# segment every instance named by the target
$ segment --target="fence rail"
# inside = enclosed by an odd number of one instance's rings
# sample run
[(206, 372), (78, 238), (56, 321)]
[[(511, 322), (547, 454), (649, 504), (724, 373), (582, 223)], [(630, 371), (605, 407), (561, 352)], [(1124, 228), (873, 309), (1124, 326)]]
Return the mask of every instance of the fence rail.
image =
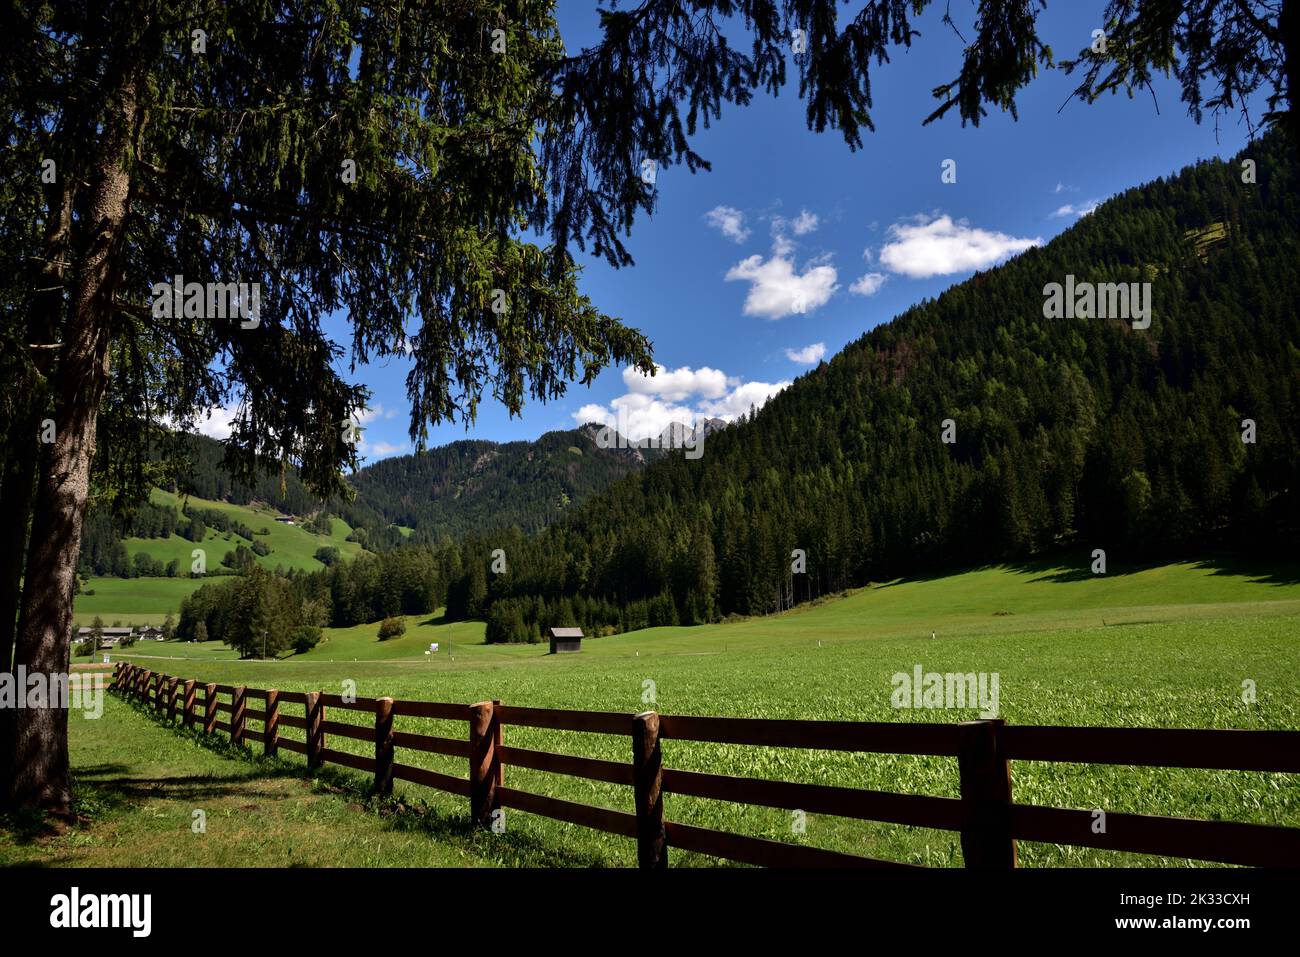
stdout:
[[(1013, 803), (1010, 767), (1013, 760), (1300, 773), (1300, 732), (1274, 731), (1009, 726), (997, 719), (945, 725), (624, 714), (524, 707), (493, 701), (469, 705), (283, 691), (208, 683), (157, 673), (126, 662), (117, 664), (110, 687), (207, 733), (226, 732), (236, 746), (258, 741), (269, 756), (282, 749), (305, 756), (309, 769), (335, 764), (372, 775), (376, 792), (389, 795), (396, 779), (468, 798), (473, 825), (490, 828), (505, 807), (634, 839), (641, 868), (666, 868), (669, 847), (761, 866), (818, 867), (902, 867), (906, 864), (666, 821), (664, 796), (669, 794), (959, 832), (966, 867), (1016, 867), (1019, 840), (1255, 866), (1300, 866), (1300, 828), (1112, 812), (1097, 830), (1097, 812)], [(851, 752), (955, 757), (961, 798), (895, 793), (664, 768), (662, 743), (664, 739)], [(596, 807), (505, 786), (506, 765), (632, 787), (632, 812)], [(508, 725), (628, 737), (632, 759), (626, 763), (504, 745), (504, 728)], [(450, 738), (393, 729), (398, 716), (467, 722), (466, 738)], [(468, 776), (460, 777), (396, 761), (400, 749), (466, 759)], [(328, 747), (330, 735), (374, 744), (372, 757)], [(328, 709), (373, 715), (373, 725), (329, 720)], [(281, 713), (286, 703), (301, 707), (301, 716)], [(285, 728), (302, 732), (302, 738), (284, 736)], [(265, 707), (248, 708), (250, 696)]]

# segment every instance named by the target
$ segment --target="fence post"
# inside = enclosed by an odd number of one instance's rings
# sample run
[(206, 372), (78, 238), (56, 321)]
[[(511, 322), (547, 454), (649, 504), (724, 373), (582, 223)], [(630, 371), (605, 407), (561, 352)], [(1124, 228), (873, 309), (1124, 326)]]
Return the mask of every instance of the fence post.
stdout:
[(322, 763), (322, 752), (324, 748), (324, 737), (321, 726), (323, 721), (324, 706), (320, 701), (320, 692), (305, 692), (306, 753), (308, 770), (318, 768)]
[(499, 824), (499, 828), (504, 832), (505, 824), (505, 810), (500, 804), (500, 798), (504, 785), (503, 738), (502, 703), (500, 699), (493, 699), (493, 754), (495, 769), (495, 789), (492, 809)]
[(208, 682), (205, 686), (205, 703), (204, 732), (211, 735), (215, 730), (217, 715), (216, 707), (217, 703), (217, 684)]
[(137, 699), (143, 698), (147, 680), (148, 671), (142, 667), (136, 672), (133, 690), (134, 694)]
[(393, 740), (393, 700), (390, 696), (376, 699), (375, 724), (375, 776), (374, 785), (376, 793), (389, 796), (392, 792), (394, 751)]
[(160, 673), (156, 677), (153, 698), (154, 707), (156, 711), (161, 711), (164, 706), (164, 699), (163, 688), (170, 676)]
[(497, 732), (494, 727), (495, 709), (493, 702), (481, 702), (470, 706), (469, 727), (469, 749), (470, 807), (472, 826), (491, 827), (493, 813), (497, 805), (498, 756), (495, 749)]
[(659, 737), (659, 716), (652, 710), (635, 715), (633, 719), (632, 744), (634, 798), (637, 823), (638, 863), (642, 869), (663, 869), (667, 867), (667, 849), (662, 791), (662, 758)]
[(167, 716), (169, 721), (174, 721), (177, 710), (177, 699), (179, 687), (179, 678), (173, 676), (169, 682), (167, 700)]
[(244, 741), (246, 702), (246, 686), (236, 686), (232, 698), (231, 719), (230, 723), (231, 743), (237, 746), (244, 746)]
[(960, 722), (958, 754), (961, 795), (966, 819), (960, 835), (965, 866), (972, 868), (1013, 868), (1017, 866), (1016, 840), (1011, 836), (1011, 787), (1009, 762), (1002, 753), (1000, 730), (1004, 723), (1003, 719)]
[(278, 751), (278, 737), (279, 711), (278, 690), (273, 689), (266, 691), (266, 698), (264, 726), (264, 753), (268, 756), (275, 756)]
[(193, 725), (195, 718), (194, 712), (195, 708), (196, 688), (196, 681), (193, 679), (187, 679), (184, 684), (183, 693), (182, 718), (184, 727), (190, 727)]

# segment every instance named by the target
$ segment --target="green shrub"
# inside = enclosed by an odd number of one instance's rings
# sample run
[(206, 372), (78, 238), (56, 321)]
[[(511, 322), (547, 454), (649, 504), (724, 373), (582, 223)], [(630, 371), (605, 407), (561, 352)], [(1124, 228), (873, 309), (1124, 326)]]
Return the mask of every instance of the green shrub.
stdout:
[(404, 619), (396, 617), (390, 617), (384, 619), (380, 626), (378, 636), (380, 641), (386, 640), (403, 635), (406, 630)]
[(320, 627), (310, 626), (301, 626), (293, 631), (291, 640), (293, 649), (296, 654), (303, 654), (315, 647), (320, 641), (322, 633)]

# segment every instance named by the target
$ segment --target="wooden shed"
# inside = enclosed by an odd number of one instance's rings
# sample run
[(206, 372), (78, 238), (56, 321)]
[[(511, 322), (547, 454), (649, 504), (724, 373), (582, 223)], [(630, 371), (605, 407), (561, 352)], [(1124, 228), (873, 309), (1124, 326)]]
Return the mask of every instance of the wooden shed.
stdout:
[(552, 627), (550, 631), (550, 654), (558, 653), (581, 652), (581, 642), (584, 636), (582, 630), (576, 627), (564, 627), (556, 628)]

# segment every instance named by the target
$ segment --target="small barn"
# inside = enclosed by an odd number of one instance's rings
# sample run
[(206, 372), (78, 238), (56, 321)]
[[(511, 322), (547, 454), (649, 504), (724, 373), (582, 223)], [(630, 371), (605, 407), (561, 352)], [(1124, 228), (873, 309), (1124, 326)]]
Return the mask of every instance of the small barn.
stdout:
[(576, 627), (564, 627), (549, 629), (550, 635), (550, 654), (576, 652), (581, 652), (581, 642), (584, 636), (582, 630)]

